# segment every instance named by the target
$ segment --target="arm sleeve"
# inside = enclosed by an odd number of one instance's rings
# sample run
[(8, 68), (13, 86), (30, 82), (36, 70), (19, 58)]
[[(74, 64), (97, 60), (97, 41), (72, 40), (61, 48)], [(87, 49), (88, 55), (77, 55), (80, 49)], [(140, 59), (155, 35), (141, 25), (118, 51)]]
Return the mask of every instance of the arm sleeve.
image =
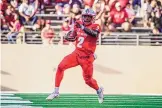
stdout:
[(98, 37), (98, 36), (101, 31), (101, 29), (99, 25), (94, 26), (96, 27), (90, 29), (90, 28), (85, 27), (83, 28), (84, 32), (93, 37)]
[(84, 29), (84, 32), (93, 37), (97, 37), (99, 33), (99, 31), (91, 29), (84, 27), (83, 31)]

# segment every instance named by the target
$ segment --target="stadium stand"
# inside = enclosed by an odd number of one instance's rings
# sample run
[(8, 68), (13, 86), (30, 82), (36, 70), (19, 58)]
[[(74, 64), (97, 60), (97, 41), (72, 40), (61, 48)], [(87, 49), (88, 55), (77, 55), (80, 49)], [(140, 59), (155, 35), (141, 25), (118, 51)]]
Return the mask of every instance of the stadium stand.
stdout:
[[(96, 19), (96, 23), (100, 24), (102, 28), (102, 32), (98, 40), (98, 44), (103, 45), (162, 45), (162, 1), (158, 0), (137, 0), (122, 0), (122, 1), (126, 2), (125, 5), (119, 0), (98, 0), (94, 3), (92, 8), (96, 11), (97, 14)], [(71, 26), (75, 20), (80, 19), (81, 12), (85, 7), (90, 6), (83, 1), (79, 0), (71, 0), (66, 2), (66, 3), (61, 0), (59, 1), (47, 0), (48, 2), (47, 4), (46, 0), (40, 0), (38, 3), (38, 0), (2, 0), (0, 3), (1, 12), (0, 10), (1, 26), (1, 44), (6, 44), (10, 43), (8, 37), (13, 35), (13, 39), (16, 43), (35, 44), (42, 44), (41, 32), (45, 25), (47, 20), (51, 21), (50, 26), (54, 29), (55, 35), (52, 40), (52, 44), (64, 43), (64, 39), (60, 33), (64, 31), (62, 31), (62, 26), (65, 21), (68, 22), (68, 27), (72, 27)], [(27, 12), (31, 17), (25, 19), (27, 23), (23, 24), (19, 17), (16, 23), (17, 17), (15, 20), (14, 14), (17, 14), (20, 18), (20, 6), (25, 3), (28, 7)], [(33, 16), (39, 17), (38, 19), (33, 25), (30, 21)], [(122, 11), (126, 11), (127, 15), (121, 19), (117, 16), (123, 15)], [(111, 17), (113, 12), (118, 12), (120, 15)], [(124, 21), (122, 22), (117, 22), (112, 18), (114, 17), (117, 19)], [(17, 33), (18, 35), (12, 34)], [(21, 27), (19, 24), (20, 21)]]

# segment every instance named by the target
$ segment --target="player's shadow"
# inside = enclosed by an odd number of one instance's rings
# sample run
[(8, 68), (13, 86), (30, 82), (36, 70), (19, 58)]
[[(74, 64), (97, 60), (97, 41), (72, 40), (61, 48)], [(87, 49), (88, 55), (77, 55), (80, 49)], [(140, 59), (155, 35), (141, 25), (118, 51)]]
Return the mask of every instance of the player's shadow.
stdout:
[(1, 91), (19, 91), (14, 89), (7, 87), (6, 87), (2, 85), (1, 86)]
[[(1, 85), (1, 91), (18, 91), (12, 88)], [(3, 70), (0, 70), (1, 72), (1, 78), (2, 76), (3, 75), (10, 75), (8, 76), (12, 75), (10, 73)], [(1, 80), (1, 82), (3, 82), (2, 79)]]
[(109, 68), (105, 66), (97, 64), (94, 64), (94, 68), (95, 70), (104, 74), (120, 74), (123, 73), (119, 71), (111, 68)]
[(10, 73), (5, 71), (1, 70), (1, 74), (4, 75), (12, 75)]

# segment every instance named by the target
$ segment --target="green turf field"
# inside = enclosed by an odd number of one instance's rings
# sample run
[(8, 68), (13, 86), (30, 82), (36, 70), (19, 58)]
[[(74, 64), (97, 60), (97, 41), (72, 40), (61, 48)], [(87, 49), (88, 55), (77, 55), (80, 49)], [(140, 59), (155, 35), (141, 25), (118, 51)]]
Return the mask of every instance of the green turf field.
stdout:
[(162, 95), (160, 96), (150, 95), (105, 95), (105, 99), (103, 104), (99, 104), (96, 95), (75, 94), (61, 94), (59, 98), (52, 101), (46, 101), (45, 98), (49, 95), (47, 94), (40, 93), (34, 94), (36, 93), (24, 94), (11, 94), (1, 93), (1, 108), (162, 108)]

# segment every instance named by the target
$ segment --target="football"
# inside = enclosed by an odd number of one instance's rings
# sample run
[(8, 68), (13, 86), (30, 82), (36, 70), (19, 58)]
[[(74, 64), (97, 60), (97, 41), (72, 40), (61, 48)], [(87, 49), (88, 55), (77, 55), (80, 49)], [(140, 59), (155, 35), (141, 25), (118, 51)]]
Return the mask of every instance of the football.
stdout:
[(72, 41), (75, 41), (77, 35), (76, 31), (70, 31), (66, 34), (65, 38), (66, 40), (74, 42)]

